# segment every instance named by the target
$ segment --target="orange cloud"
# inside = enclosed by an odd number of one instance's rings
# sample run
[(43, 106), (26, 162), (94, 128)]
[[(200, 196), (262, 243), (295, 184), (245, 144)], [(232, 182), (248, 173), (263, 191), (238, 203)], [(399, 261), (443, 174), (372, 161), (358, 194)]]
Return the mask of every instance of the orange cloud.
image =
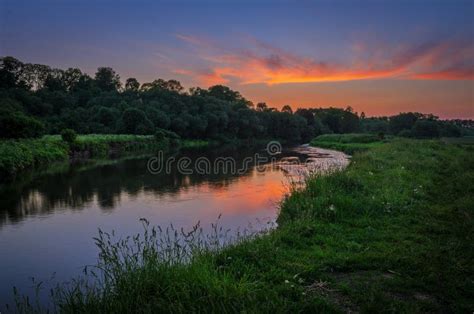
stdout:
[[(177, 35), (178, 38), (194, 46), (202, 60), (209, 64), (203, 69), (179, 69), (174, 72), (197, 78), (200, 84), (208, 85), (223, 84), (233, 81), (243, 84), (250, 84), (263, 83), (268, 84), (326, 82), (332, 82), (371, 79), (400, 78), (407, 79), (429, 79), (474, 80), (473, 59), (474, 45), (470, 42), (432, 42), (410, 47), (402, 47), (388, 51), (369, 51), (366, 45), (358, 44), (355, 50), (357, 54), (349, 64), (341, 64), (330, 62), (318, 61), (312, 58), (298, 56), (267, 44), (254, 40), (252, 50), (229, 50), (191, 36)], [(368, 58), (364, 53), (370, 53), (373, 58)], [(359, 59), (370, 59), (365, 62)]]

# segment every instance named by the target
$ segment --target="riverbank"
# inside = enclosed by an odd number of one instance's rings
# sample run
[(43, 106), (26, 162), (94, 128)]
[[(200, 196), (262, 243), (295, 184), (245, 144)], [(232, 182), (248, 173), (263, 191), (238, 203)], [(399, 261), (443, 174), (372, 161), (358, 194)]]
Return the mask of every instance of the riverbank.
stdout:
[(352, 134), (327, 134), (321, 135), (317, 137), (311, 141), (311, 145), (313, 146), (330, 149), (338, 150), (346, 153), (351, 155), (357, 152), (365, 151), (366, 150), (377, 147), (392, 140), (394, 136), (390, 137), (385, 137), (384, 135), (380, 135), (360, 133), (356, 133)]
[[(49, 165), (60, 162), (89, 159), (101, 159), (121, 156), (125, 154), (151, 152), (160, 149), (168, 149), (170, 142), (165, 138), (158, 142), (154, 136), (136, 135), (100, 135), (92, 134), (90, 135), (79, 135), (72, 145), (64, 142), (59, 135), (45, 136), (39, 139), (6, 140), (0, 141), (0, 182), (10, 180), (19, 173), (25, 170)], [(201, 140), (180, 140), (177, 145), (185, 148), (207, 146), (209, 142)]]
[(305, 162), (300, 162), (299, 157), (283, 157), (276, 165), (297, 183), (299, 182), (304, 183), (309, 178), (314, 175), (328, 174), (345, 169), (350, 164), (350, 156), (340, 151), (325, 149), (319, 147), (315, 147), (305, 144), (292, 149), (292, 151), (300, 155), (306, 156)]
[(101, 263), (108, 271), (107, 280), (100, 282), (99, 289), (82, 285), (83, 290), (60, 288), (55, 292), (58, 309), (65, 312), (188, 312), (315, 312), (470, 312), (473, 307), (473, 257), (474, 160), (473, 147), (452, 145), (436, 141), (396, 140), (354, 155), (347, 170), (326, 176), (316, 176), (307, 181), (306, 189), (294, 191), (282, 204), (277, 229), (251, 241), (244, 241), (216, 252), (201, 250), (187, 263), (179, 262), (175, 258), (155, 255), (148, 235), (138, 253), (121, 260), (113, 252), (128, 252), (121, 244), (107, 244), (107, 236), (101, 234), (98, 243), (101, 250)]

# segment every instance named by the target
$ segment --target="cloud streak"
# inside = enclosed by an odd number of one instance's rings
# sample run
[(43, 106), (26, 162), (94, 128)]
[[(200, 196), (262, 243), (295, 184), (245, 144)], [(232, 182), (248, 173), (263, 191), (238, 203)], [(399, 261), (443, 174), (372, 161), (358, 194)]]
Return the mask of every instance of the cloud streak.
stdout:
[(199, 68), (193, 67), (181, 67), (174, 72), (197, 78), (200, 84), (208, 85), (221, 84), (232, 82), (243, 84), (255, 84), (262, 83), (267, 84), (333, 82), (372, 79), (403, 79), (426, 80), (474, 80), (474, 44), (469, 41), (450, 41), (428, 42), (412, 46), (405, 46), (386, 48), (369, 48), (361, 42), (355, 45), (359, 48), (354, 53), (354, 58), (347, 63), (338, 63), (300, 56), (257, 40), (252, 40), (248, 50), (224, 48), (205, 40), (201, 40), (197, 37), (180, 34), (176, 37), (192, 47), (193, 53), (200, 57), (205, 64)]

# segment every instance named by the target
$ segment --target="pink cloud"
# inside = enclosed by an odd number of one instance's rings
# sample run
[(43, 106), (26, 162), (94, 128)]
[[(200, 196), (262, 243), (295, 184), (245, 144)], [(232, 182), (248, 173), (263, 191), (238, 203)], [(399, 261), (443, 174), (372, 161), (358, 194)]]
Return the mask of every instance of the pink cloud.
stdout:
[(241, 84), (249, 84), (262, 83), (269, 84), (323, 82), (332, 82), (371, 79), (428, 79), (473, 80), (474, 46), (471, 42), (454, 41), (430, 42), (412, 46), (370, 51), (364, 43), (360, 43), (353, 45), (354, 58), (347, 64), (335, 63), (297, 55), (254, 39), (248, 50), (223, 48), (213, 43), (190, 36), (179, 34), (178, 38), (192, 45), (196, 50), (197, 55), (208, 64), (204, 68), (196, 69), (192, 67), (179, 69), (174, 72), (194, 77), (203, 85), (223, 84), (233, 80)]

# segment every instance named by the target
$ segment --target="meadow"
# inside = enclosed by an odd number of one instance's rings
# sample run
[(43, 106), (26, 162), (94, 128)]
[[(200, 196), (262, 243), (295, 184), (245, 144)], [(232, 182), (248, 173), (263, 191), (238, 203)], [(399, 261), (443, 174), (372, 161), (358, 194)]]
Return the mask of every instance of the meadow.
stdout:
[(393, 136), (386, 137), (385, 135), (380, 136), (375, 134), (359, 133), (351, 133), (347, 134), (324, 134), (319, 136), (315, 138), (311, 141), (311, 145), (320, 147), (325, 148), (339, 150), (349, 154), (352, 154), (372, 148), (376, 147), (393, 139)]
[[(148, 226), (143, 234), (127, 239), (117, 239), (101, 231), (95, 239), (100, 251), (98, 266), (106, 276), (97, 276), (93, 284), (80, 281), (68, 286), (60, 286), (52, 292), (56, 310), (63, 312), (178, 312), (349, 312), (470, 312), (474, 306), (473, 260), (474, 158), (474, 146), (446, 144), (438, 140), (419, 140), (395, 139), (354, 154), (350, 165), (345, 171), (309, 179), (305, 189), (295, 191), (282, 202), (278, 228), (256, 237), (242, 238), (233, 245), (221, 247), (211, 238), (197, 241), (199, 229), (192, 230), (187, 235), (188, 242), (180, 244), (171, 233)], [(27, 312), (37, 309), (33, 303), (19, 297), (16, 309)], [(183, 253), (186, 246), (192, 253)]]

